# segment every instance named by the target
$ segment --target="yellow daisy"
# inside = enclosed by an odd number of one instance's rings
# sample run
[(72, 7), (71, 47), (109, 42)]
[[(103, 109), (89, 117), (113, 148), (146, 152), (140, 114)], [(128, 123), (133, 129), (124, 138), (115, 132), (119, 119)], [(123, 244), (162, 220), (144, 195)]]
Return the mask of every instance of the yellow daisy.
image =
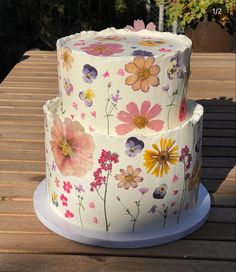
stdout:
[(163, 41), (164, 40), (142, 40), (137, 43), (141, 44), (139, 45), (152, 47), (155, 46), (159, 46), (167, 42)]
[(144, 154), (144, 158), (145, 162), (144, 164), (147, 169), (147, 173), (150, 173), (152, 170), (152, 174), (158, 177), (158, 176), (162, 177), (164, 175), (162, 174), (167, 174), (170, 168), (169, 169), (169, 164), (176, 164), (178, 161), (179, 156), (177, 150), (178, 152), (178, 146), (173, 144), (175, 144), (175, 140), (170, 139), (172, 138), (167, 139), (161, 138), (160, 141), (160, 150), (159, 147), (155, 144), (151, 145), (155, 149), (153, 150), (146, 150)]

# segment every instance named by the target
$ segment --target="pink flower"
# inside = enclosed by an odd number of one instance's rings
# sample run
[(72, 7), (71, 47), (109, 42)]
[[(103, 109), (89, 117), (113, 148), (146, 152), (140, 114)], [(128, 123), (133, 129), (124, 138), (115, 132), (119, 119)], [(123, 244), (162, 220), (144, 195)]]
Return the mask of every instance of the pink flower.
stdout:
[(171, 208), (172, 207), (176, 205), (176, 202), (174, 200), (171, 204)]
[(67, 205), (68, 198), (65, 196), (64, 195), (64, 194), (61, 194), (60, 198), (62, 202), (63, 207), (64, 206), (68, 206)]
[[(137, 184), (143, 181), (143, 177), (139, 176), (140, 172), (141, 174), (141, 169), (139, 168), (134, 169), (130, 164), (127, 168), (127, 171), (123, 169), (120, 169), (120, 174), (117, 174), (115, 175), (115, 179), (119, 181), (117, 185), (120, 189), (121, 188), (129, 189), (130, 187), (135, 188), (139, 185)], [(143, 192), (139, 191), (143, 194), (145, 193), (147, 188), (141, 191)]]
[(179, 180), (179, 176), (178, 175), (174, 175), (172, 179), (173, 184), (174, 183), (178, 181)]
[(74, 216), (74, 214), (68, 210), (66, 210), (65, 217), (68, 218), (73, 218)]
[(134, 102), (130, 102), (126, 107), (127, 111), (121, 111), (117, 114), (117, 118), (124, 123), (117, 126), (116, 127), (116, 132), (118, 135), (122, 135), (126, 134), (130, 132), (136, 128), (141, 129), (147, 127), (155, 131), (159, 131), (162, 130), (164, 122), (161, 120), (155, 119), (157, 120), (151, 120), (154, 118), (160, 113), (162, 109), (160, 105), (156, 104), (150, 109), (151, 104), (150, 101), (144, 101), (141, 106), (141, 107), (140, 111), (137, 106)]
[(158, 49), (160, 52), (171, 52), (171, 50), (167, 48), (162, 48)]
[(139, 192), (144, 195), (146, 193), (149, 191), (149, 188), (143, 187), (139, 189)]
[[(133, 27), (129, 25), (128, 25), (124, 28), (131, 31), (135, 31), (135, 32), (145, 29), (145, 25), (143, 21), (144, 20), (141, 20), (137, 19), (139, 20), (134, 20), (134, 27)], [(153, 23), (151, 22), (147, 24), (146, 29), (151, 31), (155, 31), (156, 29), (156, 25)]]
[(173, 193), (173, 195), (177, 195), (179, 191), (180, 190), (174, 190)]
[(90, 208), (95, 208), (95, 203), (94, 202), (90, 202), (89, 205)]
[(99, 222), (97, 218), (98, 217), (93, 217), (92, 221), (93, 221), (94, 224), (98, 224)]
[(63, 181), (63, 187), (64, 191), (67, 191), (65, 192), (70, 193), (70, 190), (73, 188), (70, 182), (68, 180), (67, 182)]
[(60, 187), (60, 180), (56, 177), (55, 176), (55, 181), (56, 187)]
[(122, 45), (113, 43), (105, 43), (97, 42), (99, 43), (90, 44), (90, 45), (86, 47), (82, 47), (81, 50), (82, 50), (88, 54), (90, 55), (97, 56), (110, 56), (116, 53), (120, 53), (124, 51), (124, 50), (122, 47)]
[(93, 153), (95, 146), (92, 136), (86, 133), (84, 133), (84, 129), (77, 121), (73, 121), (66, 117), (63, 124), (59, 117), (54, 118), (54, 125), (51, 130), (51, 135), (52, 139), (51, 143), (51, 147), (57, 167), (60, 169), (61, 173), (65, 176), (71, 175), (72, 176), (82, 176), (86, 175), (87, 171), (92, 169), (93, 163)]
[(185, 98), (183, 98), (180, 104), (179, 113), (178, 117), (180, 122), (184, 121), (186, 116), (187, 110), (187, 103)]

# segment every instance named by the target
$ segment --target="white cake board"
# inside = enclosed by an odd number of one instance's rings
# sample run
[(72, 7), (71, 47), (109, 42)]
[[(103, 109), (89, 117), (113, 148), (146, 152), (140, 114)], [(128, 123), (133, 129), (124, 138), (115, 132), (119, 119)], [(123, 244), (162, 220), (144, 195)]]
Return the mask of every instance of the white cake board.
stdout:
[(86, 244), (103, 247), (116, 248), (131, 248), (146, 247), (158, 245), (171, 242), (182, 238), (183, 237), (188, 235), (198, 229), (206, 220), (208, 216), (210, 208), (210, 197), (205, 187), (201, 183), (199, 191), (197, 207), (192, 212), (186, 220), (172, 226), (155, 232), (141, 233), (113, 233), (88, 230), (67, 221), (54, 213), (47, 201), (46, 188), (46, 178), (39, 185), (35, 191), (33, 199), (35, 212), (40, 221), (52, 231), (68, 239)]

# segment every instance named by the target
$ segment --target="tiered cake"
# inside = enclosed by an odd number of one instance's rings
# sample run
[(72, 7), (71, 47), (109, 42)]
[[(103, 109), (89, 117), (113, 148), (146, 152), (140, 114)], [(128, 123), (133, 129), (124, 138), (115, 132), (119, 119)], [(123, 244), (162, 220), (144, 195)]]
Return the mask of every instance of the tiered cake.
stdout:
[(190, 101), (186, 98), (191, 48), (191, 41), (185, 36), (146, 30), (135, 32), (124, 29), (118, 30), (112, 28), (99, 32), (84, 32), (60, 39), (57, 44), (59, 83), (60, 97), (47, 102), (44, 108), (45, 115), (47, 182), (47, 196), (52, 210), (67, 222), (88, 230), (113, 233), (145, 233), (179, 225), (181, 221), (185, 221), (195, 208), (199, 186), (199, 175), (201, 164), (202, 106)]

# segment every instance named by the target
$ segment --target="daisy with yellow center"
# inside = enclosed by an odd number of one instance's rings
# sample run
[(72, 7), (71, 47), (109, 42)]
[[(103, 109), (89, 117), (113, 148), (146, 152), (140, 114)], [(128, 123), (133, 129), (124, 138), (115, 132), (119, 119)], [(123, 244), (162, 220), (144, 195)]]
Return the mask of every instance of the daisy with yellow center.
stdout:
[(160, 68), (158, 65), (154, 65), (155, 61), (154, 57), (147, 57), (146, 59), (142, 56), (136, 56), (133, 61), (125, 65), (125, 70), (129, 73), (134, 74), (129, 76), (128, 76), (125, 81), (126, 85), (127, 85), (131, 86), (134, 91), (136, 91), (140, 90), (144, 92), (148, 92), (151, 85), (155, 87), (159, 85), (159, 79), (156, 75), (160, 72)]
[(72, 54), (71, 49), (70, 49), (66, 47), (62, 47), (61, 49), (61, 53), (60, 58), (61, 59), (63, 68), (65, 68), (67, 71), (72, 68), (72, 64), (74, 60), (72, 56)]
[(178, 147), (179, 146), (175, 145), (175, 140), (170, 139), (172, 138), (167, 139), (161, 138), (160, 141), (160, 149), (155, 143), (151, 146), (155, 149), (153, 150), (146, 150), (144, 154), (144, 158), (145, 162), (144, 164), (147, 169), (147, 173), (150, 173), (152, 170), (152, 174), (158, 177), (162, 177), (164, 175), (162, 174), (167, 174), (169, 170), (170, 169), (169, 164), (176, 164), (178, 161), (179, 156), (178, 155)]

